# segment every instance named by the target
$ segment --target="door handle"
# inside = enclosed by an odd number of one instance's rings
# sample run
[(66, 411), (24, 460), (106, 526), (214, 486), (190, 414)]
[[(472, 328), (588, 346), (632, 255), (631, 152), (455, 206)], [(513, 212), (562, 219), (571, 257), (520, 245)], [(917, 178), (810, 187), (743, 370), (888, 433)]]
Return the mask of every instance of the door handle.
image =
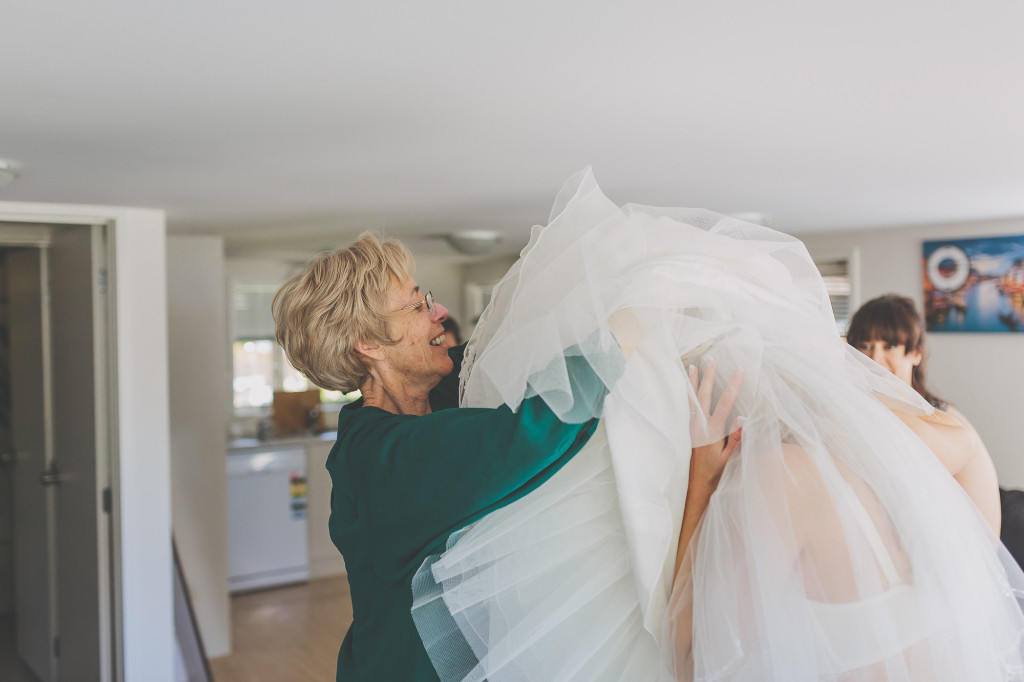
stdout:
[(8, 465), (13, 464), (28, 457), (28, 453), (16, 451), (6, 452), (0, 453), (0, 465)]
[(51, 467), (51, 469), (43, 472), (40, 477), (40, 484), (44, 486), (51, 486), (56, 485), (69, 478), (66, 475), (60, 474), (55, 467)]

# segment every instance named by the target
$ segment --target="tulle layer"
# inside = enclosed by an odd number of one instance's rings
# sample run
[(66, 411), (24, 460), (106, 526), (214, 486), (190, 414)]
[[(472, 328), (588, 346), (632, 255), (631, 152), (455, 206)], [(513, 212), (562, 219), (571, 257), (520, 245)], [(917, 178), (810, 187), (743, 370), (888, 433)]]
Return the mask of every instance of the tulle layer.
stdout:
[[(586, 171), (566, 183), (546, 228), (536, 228), (522, 256), (498, 286), (469, 346), (461, 384), (463, 405), (516, 405), (538, 394), (567, 422), (590, 418), (597, 399), (574, 400), (561, 357), (569, 349), (585, 358), (609, 390), (599, 431), (566, 468), (537, 491), (455, 536), (447, 552), (424, 565), (416, 579), (414, 617), (442, 679), (535, 680), (994, 680), (1023, 679), (1021, 595), (1024, 578), (961, 489), (897, 415), (928, 415), (932, 410), (914, 391), (838, 339), (824, 283), (799, 240), (708, 211), (613, 205)], [(741, 449), (729, 463), (679, 575), (673, 574), (691, 447), (717, 439), (696, 409), (687, 369), (691, 363), (716, 374), (716, 393), (739, 368), (745, 373), (734, 413), (745, 417)]]
[[(611, 680), (622, 681), (672, 679), (663, 669), (655, 639), (644, 629), (629, 559), (625, 551), (625, 537), (604, 429), (600, 427), (590, 443), (547, 484), (516, 504), (492, 514), (451, 539), (448, 550), (417, 576), (413, 615), (429, 649), (449, 672), (443, 679), (486, 680), (576, 681)], [(470, 649), (437, 657), (450, 635), (433, 612), (440, 600)]]

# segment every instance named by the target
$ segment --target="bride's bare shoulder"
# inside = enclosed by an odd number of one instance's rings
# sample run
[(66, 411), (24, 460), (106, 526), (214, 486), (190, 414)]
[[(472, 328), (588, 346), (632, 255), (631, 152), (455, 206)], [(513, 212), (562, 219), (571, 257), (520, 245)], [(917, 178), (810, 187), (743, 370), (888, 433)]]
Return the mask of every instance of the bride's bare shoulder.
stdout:
[(972, 429), (954, 415), (936, 409), (933, 413), (922, 415), (914, 415), (897, 411), (896, 415), (924, 442), (951, 474), (955, 475), (960, 472), (968, 461), (975, 446), (975, 436)]

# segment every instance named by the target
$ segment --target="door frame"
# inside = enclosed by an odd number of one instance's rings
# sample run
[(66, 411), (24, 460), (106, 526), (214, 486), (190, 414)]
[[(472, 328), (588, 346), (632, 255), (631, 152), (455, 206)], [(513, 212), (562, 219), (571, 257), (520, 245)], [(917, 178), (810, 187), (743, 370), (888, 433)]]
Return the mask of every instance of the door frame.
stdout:
[(165, 217), (163, 211), (101, 206), (0, 202), (0, 221), (4, 245), (42, 245), (49, 241), (50, 225), (104, 225), (106, 232), (107, 277), (98, 284), (106, 294), (106, 396), (109, 454), (105, 463), (109, 472), (111, 505), (109, 566), (109, 607), (102, 613), (110, 669), (105, 679), (129, 682), (172, 682), (174, 666), (173, 596), (171, 532)]

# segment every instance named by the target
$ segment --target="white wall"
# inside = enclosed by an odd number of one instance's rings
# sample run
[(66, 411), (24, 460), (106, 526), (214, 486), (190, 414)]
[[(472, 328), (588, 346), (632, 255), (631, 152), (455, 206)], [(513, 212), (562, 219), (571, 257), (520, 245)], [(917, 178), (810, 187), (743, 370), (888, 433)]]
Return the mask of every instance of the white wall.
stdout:
[(168, 236), (167, 254), (172, 525), (184, 574), (207, 656), (216, 657), (231, 652), (230, 604), (228, 592), (228, 566), (226, 504), (225, 436), (230, 404), (230, 378), (227, 357), (228, 344), (224, 289), (225, 285), (224, 244), (220, 237)]
[[(1024, 333), (933, 333), (928, 336), (930, 346), (928, 386), (933, 392), (956, 405), (975, 425), (992, 455), (1003, 487), (1024, 488), (1024, 441), (1019, 427), (1024, 421)], [(898, 293), (912, 298), (922, 307), (922, 241), (948, 238), (967, 238), (1024, 234), (1024, 219), (1011, 220), (902, 227), (889, 229), (800, 236), (814, 258), (823, 259), (854, 254), (857, 284), (855, 305), (885, 293)]]
[(127, 209), (63, 207), (68, 214), (82, 208), (101, 218), (114, 219), (114, 263), (112, 278), (115, 289), (116, 311), (117, 445), (119, 470), (116, 474), (120, 500), (118, 516), (120, 525), (121, 605), (124, 644), (123, 679), (127, 682), (171, 682), (174, 649), (170, 502), (165, 229), (164, 212)]
[[(462, 270), (463, 282), (479, 285), (493, 285), (499, 282), (509, 269), (517, 260), (518, 256), (504, 256), (465, 265)], [(463, 317), (459, 320), (462, 327), (464, 341), (469, 339), (476, 326), (476, 321), (465, 310)]]
[(437, 256), (418, 255), (414, 252), (416, 267), (414, 278), (424, 292), (428, 290), (433, 293), (435, 300), (443, 304), (449, 311), (451, 315), (461, 326), (464, 316), (462, 294), (462, 280), (460, 264), (448, 258)]

